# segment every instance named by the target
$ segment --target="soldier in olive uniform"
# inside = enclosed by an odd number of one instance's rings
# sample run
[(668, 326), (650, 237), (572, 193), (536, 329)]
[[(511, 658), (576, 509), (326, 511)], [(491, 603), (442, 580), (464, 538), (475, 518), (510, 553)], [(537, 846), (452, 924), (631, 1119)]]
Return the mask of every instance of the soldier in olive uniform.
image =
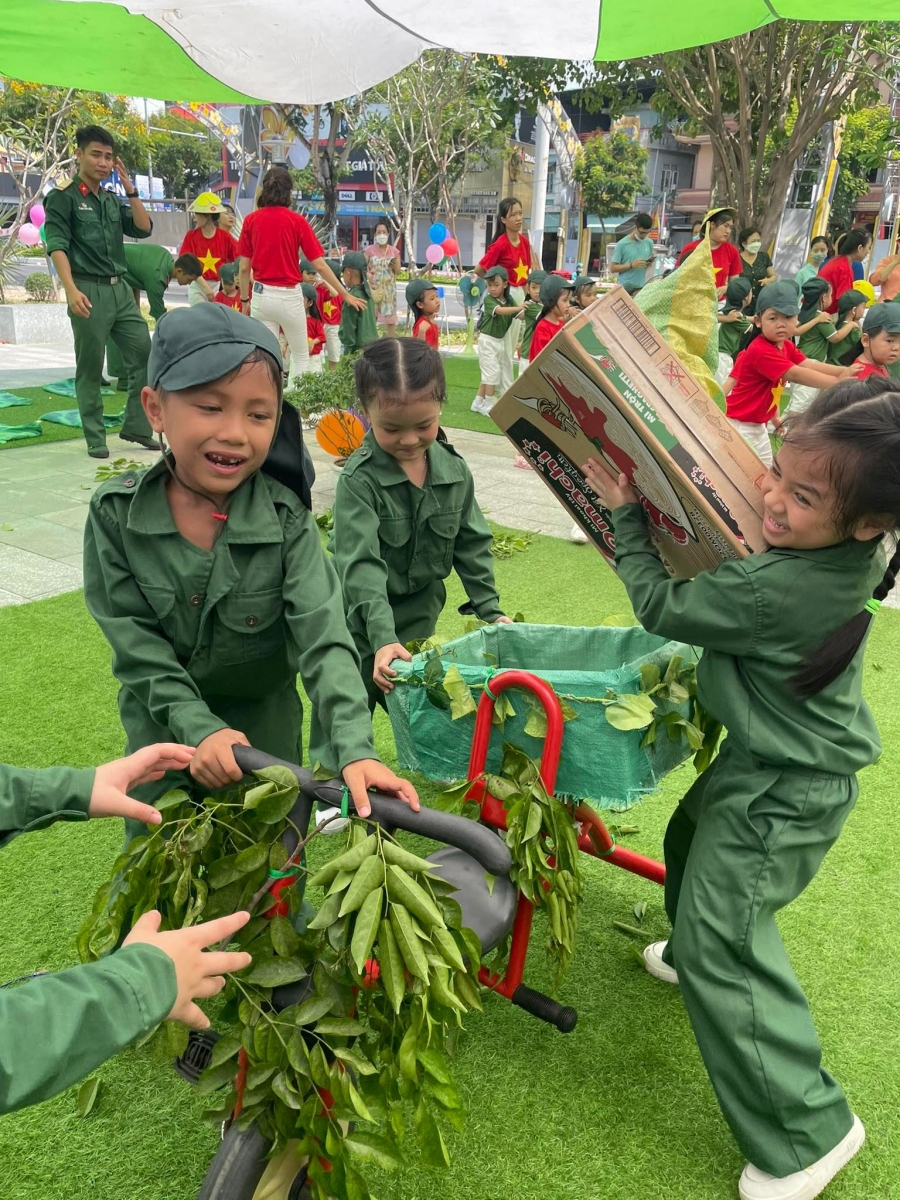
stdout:
[[(105, 129), (94, 125), (76, 131), (78, 172), (70, 182), (51, 191), (45, 199), (47, 248), (66, 293), (76, 352), (75, 392), (90, 457), (108, 458), (101, 392), (101, 383), (105, 346), (110, 335), (122, 351), (129, 373), (130, 384), (121, 437), (150, 449), (156, 449), (141, 402), (150, 347), (149, 332), (135, 303), (131, 288), (125, 281), (124, 235), (146, 239), (153, 227), (121, 160), (114, 157), (114, 139)], [(129, 202), (126, 206), (100, 184), (116, 169)]]
[[(149, 313), (155, 322), (166, 312), (164, 296), (173, 274), (174, 258), (165, 247), (149, 243), (144, 244), (126, 243), (124, 247), (126, 270), (124, 277), (125, 283), (133, 290), (135, 302), (140, 311), (140, 293), (145, 291), (149, 304)], [(118, 380), (119, 390), (127, 390), (128, 374), (123, 358), (114, 340), (110, 336), (106, 349), (107, 373)]]

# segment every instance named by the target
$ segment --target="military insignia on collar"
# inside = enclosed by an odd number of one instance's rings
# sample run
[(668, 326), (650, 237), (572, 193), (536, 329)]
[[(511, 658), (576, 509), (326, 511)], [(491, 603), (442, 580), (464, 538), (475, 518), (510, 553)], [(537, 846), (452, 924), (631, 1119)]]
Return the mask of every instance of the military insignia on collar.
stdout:
[(81, 182), (79, 185), (79, 190), (83, 196), (87, 197), (89, 190), (85, 183)]

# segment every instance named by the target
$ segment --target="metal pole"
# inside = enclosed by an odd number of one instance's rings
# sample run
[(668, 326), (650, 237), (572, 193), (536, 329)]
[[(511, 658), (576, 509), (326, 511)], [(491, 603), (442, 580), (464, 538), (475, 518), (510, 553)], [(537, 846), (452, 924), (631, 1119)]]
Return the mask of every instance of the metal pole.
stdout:
[(536, 117), (535, 138), (535, 172), (532, 201), (530, 239), (540, 267), (543, 263), (543, 249), (550, 145), (549, 114), (544, 105), (539, 105)]
[(150, 121), (147, 100), (148, 99), (144, 98), (145, 122), (148, 141), (147, 159), (148, 161), (148, 199), (153, 200), (153, 169), (149, 138), (150, 132)]

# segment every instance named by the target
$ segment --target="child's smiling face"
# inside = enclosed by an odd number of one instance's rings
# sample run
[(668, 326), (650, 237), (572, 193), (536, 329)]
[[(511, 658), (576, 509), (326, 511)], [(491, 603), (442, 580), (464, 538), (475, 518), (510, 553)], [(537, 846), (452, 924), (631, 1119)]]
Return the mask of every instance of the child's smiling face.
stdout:
[(372, 431), (378, 445), (388, 454), (401, 462), (410, 462), (422, 457), (438, 436), (441, 408), (439, 401), (435, 400), (430, 388), (423, 392), (410, 394), (399, 403), (388, 403), (376, 402), (368, 408), (366, 414), (371, 423)]
[(185, 391), (166, 393), (146, 387), (143, 393), (144, 408), (154, 433), (164, 435), (176, 460), (178, 477), (192, 488), (214, 497), (226, 497), (264, 463), (275, 433), (279, 399), (272, 373), (263, 361), (245, 363), (232, 378), (217, 380)]

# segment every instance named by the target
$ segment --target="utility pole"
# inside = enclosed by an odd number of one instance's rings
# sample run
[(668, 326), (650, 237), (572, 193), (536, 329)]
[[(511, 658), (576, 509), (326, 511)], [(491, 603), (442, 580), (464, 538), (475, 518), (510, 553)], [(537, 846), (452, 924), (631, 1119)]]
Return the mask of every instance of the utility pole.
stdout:
[(148, 163), (148, 199), (153, 200), (153, 170), (152, 157), (150, 149), (150, 122), (147, 97), (143, 99), (145, 118), (145, 122), (148, 141), (147, 159)]

